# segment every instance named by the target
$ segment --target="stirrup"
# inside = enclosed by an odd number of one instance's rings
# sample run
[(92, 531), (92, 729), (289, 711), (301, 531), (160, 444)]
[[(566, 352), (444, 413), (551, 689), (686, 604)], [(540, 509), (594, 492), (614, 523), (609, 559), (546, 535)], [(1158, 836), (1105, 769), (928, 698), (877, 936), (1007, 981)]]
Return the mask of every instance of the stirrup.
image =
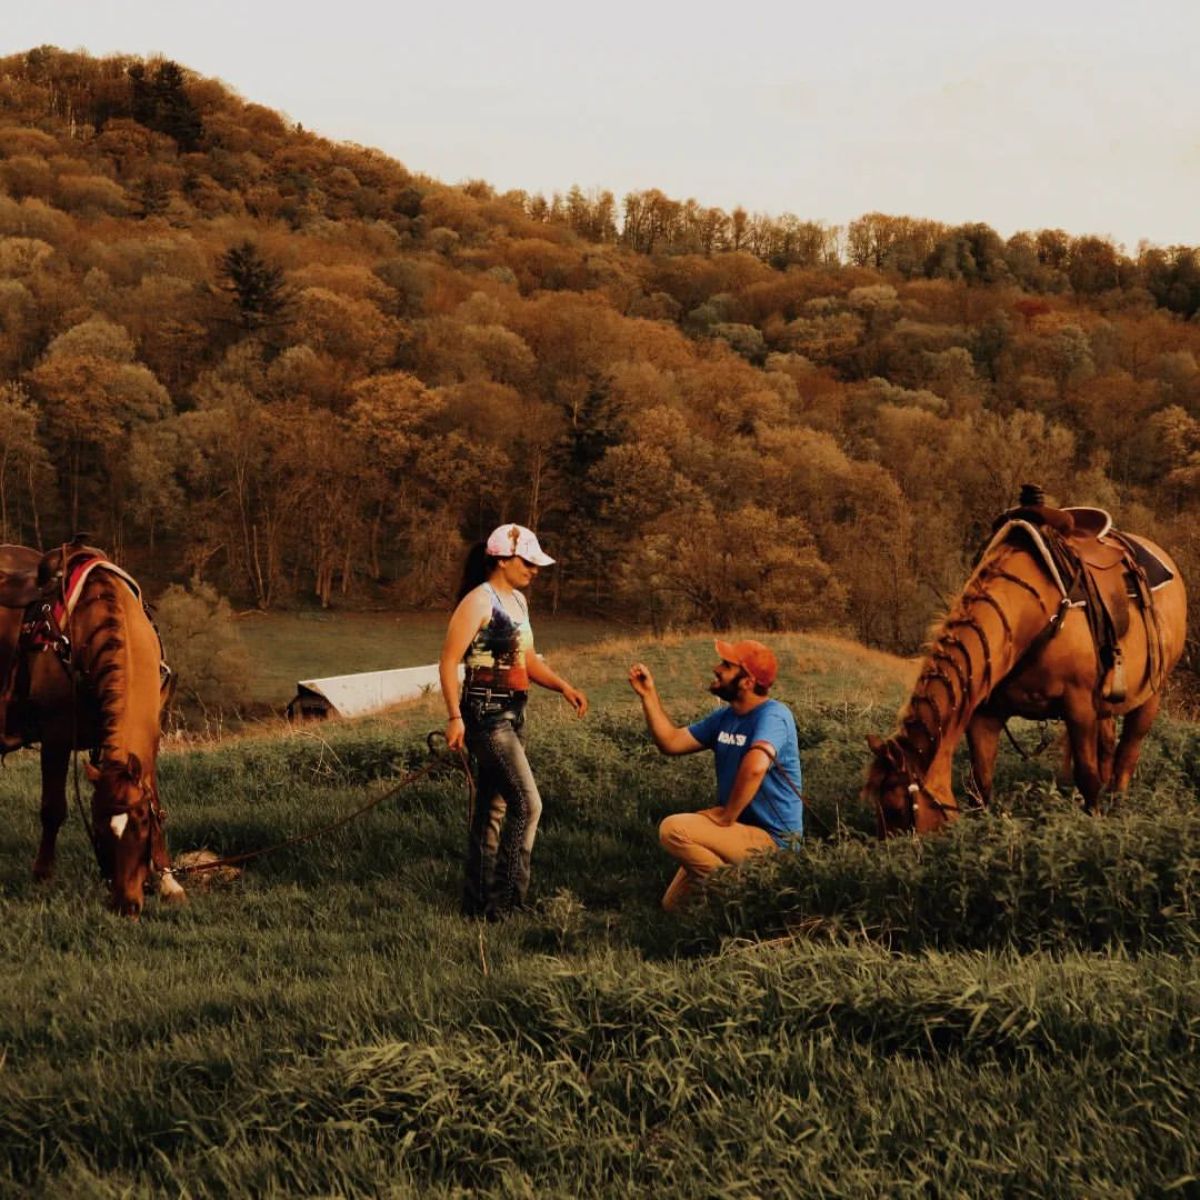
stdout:
[(1113, 666), (1109, 675), (1110, 684), (1107, 690), (1102, 690), (1102, 698), (1106, 703), (1119, 704), (1125, 701), (1127, 689), (1125, 668), (1122, 655), (1118, 649), (1116, 653)]

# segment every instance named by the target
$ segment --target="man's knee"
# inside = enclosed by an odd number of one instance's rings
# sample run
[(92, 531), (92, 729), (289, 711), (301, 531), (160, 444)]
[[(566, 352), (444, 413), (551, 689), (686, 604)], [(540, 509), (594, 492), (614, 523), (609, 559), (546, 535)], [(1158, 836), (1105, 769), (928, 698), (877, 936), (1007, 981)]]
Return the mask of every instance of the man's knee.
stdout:
[(659, 830), (660, 845), (669, 852), (682, 846), (689, 844), (692, 840), (687, 831), (687, 819), (690, 814), (674, 814), (667, 817), (660, 823)]

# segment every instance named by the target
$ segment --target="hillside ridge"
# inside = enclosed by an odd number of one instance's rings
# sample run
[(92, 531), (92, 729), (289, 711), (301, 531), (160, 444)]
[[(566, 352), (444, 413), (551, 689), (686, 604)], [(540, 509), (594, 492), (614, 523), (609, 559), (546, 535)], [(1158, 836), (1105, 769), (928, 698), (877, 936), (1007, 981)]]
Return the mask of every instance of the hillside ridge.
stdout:
[(559, 562), (551, 579), (553, 605), (651, 627), (846, 628), (865, 643), (911, 654), (960, 584), (991, 519), (1032, 479), (1062, 503), (1096, 503), (1173, 551), (1188, 577), (1197, 553), (1188, 534), (1200, 496), (1200, 272), (1192, 249), (1143, 247), (1132, 259), (1104, 240), (1042, 229), (1004, 239), (980, 223), (953, 227), (871, 212), (833, 236), (794, 217), (725, 213), (649, 190), (616, 200), (571, 189), (557, 203), (475, 182), (446, 187), (368, 148), (330, 142), (166, 59), (94, 58), (44, 47), (0, 61), (0, 437), (0, 538), (44, 545), (84, 528), (153, 586), (210, 584), (242, 606), (443, 605), (468, 542), (504, 519), (535, 525)]

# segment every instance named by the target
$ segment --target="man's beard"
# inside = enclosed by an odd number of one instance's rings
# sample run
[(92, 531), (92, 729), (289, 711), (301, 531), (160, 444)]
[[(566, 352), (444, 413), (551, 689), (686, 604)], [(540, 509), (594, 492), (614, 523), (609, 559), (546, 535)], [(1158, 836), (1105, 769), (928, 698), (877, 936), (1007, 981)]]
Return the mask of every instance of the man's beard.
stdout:
[(731, 702), (737, 699), (740, 692), (740, 682), (744, 675), (740, 673), (725, 684), (716, 679), (709, 687), (710, 693), (727, 702)]

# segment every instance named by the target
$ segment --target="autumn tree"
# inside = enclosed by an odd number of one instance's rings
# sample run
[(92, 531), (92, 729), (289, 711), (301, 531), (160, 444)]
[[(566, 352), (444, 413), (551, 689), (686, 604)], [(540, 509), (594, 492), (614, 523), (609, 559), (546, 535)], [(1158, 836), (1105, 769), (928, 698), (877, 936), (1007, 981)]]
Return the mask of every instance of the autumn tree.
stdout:
[(38, 435), (38, 412), (27, 391), (19, 382), (0, 384), (0, 543), (20, 543), (27, 539), (35, 545), (42, 545), (41, 513), (45, 502), (39, 503), (39, 494), (44, 495), (55, 483), (49, 456)]
[(145, 366), (133, 360), (134, 347), (121, 327), (99, 320), (91, 320), (74, 327), (55, 340), (29, 378), (40, 399), (46, 446), (64, 474), (67, 491), (67, 513), (71, 529), (79, 529), (85, 505), (93, 517), (86, 524), (101, 527), (118, 553), (124, 538), (124, 499), (131, 433), (140, 426), (162, 419), (171, 412), (170, 396)]
[(844, 592), (817, 552), (807, 525), (800, 517), (783, 517), (751, 504), (724, 514), (704, 505), (671, 510), (658, 521), (655, 528), (632, 551), (622, 566), (625, 591), (658, 626), (700, 623), (719, 633), (737, 628), (792, 629), (837, 623), (844, 610)]

